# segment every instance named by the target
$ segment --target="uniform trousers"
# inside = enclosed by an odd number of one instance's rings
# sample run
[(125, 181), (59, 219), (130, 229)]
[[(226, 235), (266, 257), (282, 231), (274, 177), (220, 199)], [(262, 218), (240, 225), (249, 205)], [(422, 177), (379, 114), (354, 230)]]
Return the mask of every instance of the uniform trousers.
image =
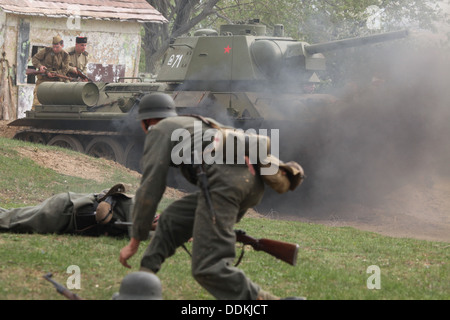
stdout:
[(5, 230), (18, 233), (70, 233), (74, 232), (74, 225), (73, 216), (74, 208), (92, 203), (95, 198), (94, 194), (77, 194), (69, 192), (55, 195), (47, 199), (38, 205), (34, 206), (25, 207), (8, 210), (0, 208), (0, 230)]
[(250, 208), (258, 204), (262, 198), (264, 191), (264, 184), (259, 174), (253, 175), (246, 165), (225, 165), (216, 164), (205, 167), (208, 178), (208, 184), (216, 219), (215, 223), (213, 223), (212, 213), (206, 202), (204, 194), (200, 190), (174, 202), (161, 214), (155, 234), (145, 252), (141, 262), (141, 267), (151, 270), (155, 273), (159, 271), (164, 260), (174, 254), (176, 249), (193, 237), (192, 258), (192, 274), (195, 280), (217, 299), (242, 299), (253, 300), (257, 297), (260, 287), (247, 278), (243, 271), (233, 266), (235, 258), (235, 237), (234, 226)]

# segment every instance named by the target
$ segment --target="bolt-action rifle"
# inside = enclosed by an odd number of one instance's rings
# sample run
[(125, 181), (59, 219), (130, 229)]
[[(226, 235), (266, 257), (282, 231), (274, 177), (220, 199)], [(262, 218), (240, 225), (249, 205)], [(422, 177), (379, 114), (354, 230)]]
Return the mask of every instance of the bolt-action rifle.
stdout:
[[(296, 265), (299, 246), (298, 244), (291, 243), (280, 241), (262, 238), (260, 239), (256, 239), (246, 234), (246, 232), (241, 230), (235, 230), (236, 236), (236, 241), (243, 243), (245, 245), (250, 245), (254, 250), (259, 251), (263, 251), (281, 260), (294, 266)], [(242, 258), (241, 255), (237, 264), (238, 264)]]
[(76, 66), (77, 72), (75, 73), (72, 71), (69, 72), (72, 74), (73, 74), (78, 77), (83, 81), (88, 82), (93, 82), (93, 80), (88, 77), (84, 72), (77, 67)]
[[(236, 229), (235, 231), (236, 237), (236, 241), (241, 243), (245, 246), (246, 245), (250, 245), (254, 250), (258, 251), (262, 251), (267, 253), (285, 262), (294, 266), (296, 265), (299, 246), (298, 244), (263, 238), (257, 239), (247, 235), (245, 231)], [(133, 222), (128, 222), (116, 221), (115, 224), (119, 226), (124, 226), (129, 227), (133, 225)], [(156, 229), (157, 221), (158, 223), (159, 216), (157, 216), (153, 222), (152, 226), (152, 230)], [(238, 260), (236, 267), (241, 261), (243, 256), (244, 250)], [(191, 255), (187, 248), (183, 245), (183, 249), (190, 255)]]
[(58, 78), (69, 81), (74, 82), (79, 81), (75, 78), (74, 78), (58, 74), (58, 73), (50, 71), (42, 71), (31, 69), (27, 69), (26, 71), (26, 75), (43, 75), (48, 77), (49, 78)]
[(62, 294), (62, 295), (71, 300), (85, 300), (76, 294), (72, 292), (68, 289), (66, 288), (62, 285), (52, 279), (52, 273), (48, 273), (42, 277), (45, 277), (43, 278), (50, 282), (54, 285), (58, 293)]

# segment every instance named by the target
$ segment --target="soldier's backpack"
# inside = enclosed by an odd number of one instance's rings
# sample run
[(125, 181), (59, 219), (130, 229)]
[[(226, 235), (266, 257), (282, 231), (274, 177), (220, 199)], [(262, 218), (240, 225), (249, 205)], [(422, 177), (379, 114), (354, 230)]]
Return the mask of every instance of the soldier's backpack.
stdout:
[[(212, 119), (206, 118), (196, 115), (191, 115), (197, 118), (210, 127), (217, 130), (215, 134), (213, 143), (204, 149), (204, 154), (213, 152), (220, 155), (227, 164), (231, 161), (244, 162), (249, 166), (256, 165), (261, 176), (264, 182), (278, 193), (283, 193), (295, 190), (303, 181), (305, 177), (303, 168), (295, 161), (284, 162), (274, 155), (270, 154), (270, 137), (263, 135), (259, 135), (255, 133), (224, 126)], [(231, 140), (233, 141), (231, 150), (227, 149), (227, 143)]]

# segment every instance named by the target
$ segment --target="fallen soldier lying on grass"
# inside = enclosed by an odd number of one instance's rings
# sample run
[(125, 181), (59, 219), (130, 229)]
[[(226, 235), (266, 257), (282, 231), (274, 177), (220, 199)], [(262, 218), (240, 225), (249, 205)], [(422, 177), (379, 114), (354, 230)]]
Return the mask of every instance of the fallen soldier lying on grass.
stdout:
[[(134, 201), (134, 196), (125, 194), (125, 187), (121, 184), (117, 184), (109, 190), (105, 190), (99, 193), (76, 193), (70, 192), (57, 194), (45, 200), (39, 205), (8, 210), (0, 207), (0, 232), (31, 233), (37, 233), (44, 234), (48, 233), (65, 234), (76, 234), (90, 236), (97, 236), (128, 237), (128, 226), (119, 224), (122, 222), (132, 222), (131, 214)], [(153, 226), (156, 226), (156, 218)]]

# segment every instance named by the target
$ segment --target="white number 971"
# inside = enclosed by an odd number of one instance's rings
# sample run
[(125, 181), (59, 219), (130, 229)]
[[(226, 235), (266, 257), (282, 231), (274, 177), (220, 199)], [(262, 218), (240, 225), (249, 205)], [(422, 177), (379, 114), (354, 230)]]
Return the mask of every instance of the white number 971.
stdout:
[(168, 66), (171, 66), (173, 68), (177, 68), (179, 67), (181, 62), (183, 58), (183, 55), (181, 54), (177, 54), (179, 55), (172, 55), (169, 60), (168, 62)]

